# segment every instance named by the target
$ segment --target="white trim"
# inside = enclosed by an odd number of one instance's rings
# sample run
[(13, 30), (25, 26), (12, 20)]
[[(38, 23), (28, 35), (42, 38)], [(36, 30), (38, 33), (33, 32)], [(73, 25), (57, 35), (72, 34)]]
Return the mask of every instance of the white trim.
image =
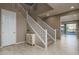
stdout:
[(45, 47), (47, 50), (47, 44), (48, 46), (47, 39), (47, 29), (45, 29), (46, 34), (45, 37)]
[(37, 47), (41, 49), (44, 49), (38, 45), (34, 45)]
[[(21, 41), (23, 42), (18, 42), (14, 44), (11, 44), (14, 45), (25, 43), (25, 41)], [(0, 48), (6, 47), (8, 46), (0, 46)], [(11, 46), (11, 45), (7, 45), (10, 46)]]
[(26, 42), (24, 41), (15, 43), (16, 44), (21, 44)]

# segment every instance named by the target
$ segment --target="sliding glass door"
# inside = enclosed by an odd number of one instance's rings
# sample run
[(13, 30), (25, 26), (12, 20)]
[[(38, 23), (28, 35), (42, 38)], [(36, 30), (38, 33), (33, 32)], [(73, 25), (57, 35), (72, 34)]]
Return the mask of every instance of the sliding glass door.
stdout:
[(76, 25), (76, 23), (71, 23), (73, 24), (66, 24), (66, 33), (68, 34), (72, 34), (70, 35), (75, 34), (76, 34), (76, 28), (77, 30)]

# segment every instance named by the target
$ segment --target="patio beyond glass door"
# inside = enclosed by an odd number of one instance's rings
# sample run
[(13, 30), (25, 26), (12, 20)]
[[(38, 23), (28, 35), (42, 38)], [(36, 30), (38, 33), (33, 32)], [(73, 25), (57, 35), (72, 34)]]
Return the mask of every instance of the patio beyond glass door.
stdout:
[(66, 24), (66, 32), (67, 34), (71, 34), (72, 36), (72, 34), (76, 34), (76, 24), (74, 23), (70, 24)]

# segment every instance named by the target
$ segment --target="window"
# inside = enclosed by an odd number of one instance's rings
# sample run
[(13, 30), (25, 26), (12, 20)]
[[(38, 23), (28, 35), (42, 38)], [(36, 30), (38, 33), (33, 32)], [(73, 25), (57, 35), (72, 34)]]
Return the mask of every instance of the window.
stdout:
[(66, 26), (67, 32), (76, 32), (76, 24), (67, 24), (67, 28)]

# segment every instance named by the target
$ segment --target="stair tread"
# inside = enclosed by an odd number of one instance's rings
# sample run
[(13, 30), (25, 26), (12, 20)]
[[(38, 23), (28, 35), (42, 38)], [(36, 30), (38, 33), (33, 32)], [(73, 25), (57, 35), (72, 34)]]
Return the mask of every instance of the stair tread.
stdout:
[(49, 46), (53, 43), (51, 41), (50, 44), (49, 42), (47, 46)]
[(51, 39), (48, 39), (48, 45), (46, 46), (49, 46), (53, 43)]

